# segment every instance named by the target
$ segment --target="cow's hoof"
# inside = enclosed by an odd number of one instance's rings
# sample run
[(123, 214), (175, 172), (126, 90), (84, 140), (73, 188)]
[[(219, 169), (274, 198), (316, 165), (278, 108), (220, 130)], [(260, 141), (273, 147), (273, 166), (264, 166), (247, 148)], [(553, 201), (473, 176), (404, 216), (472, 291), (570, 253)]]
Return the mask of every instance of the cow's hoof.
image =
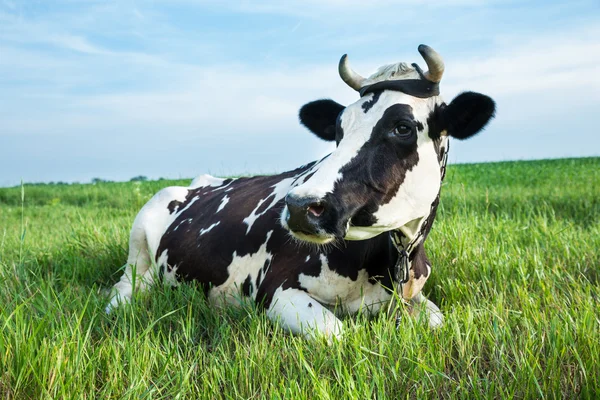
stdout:
[(321, 327), (320, 326), (318, 330), (314, 328), (303, 331), (303, 337), (310, 341), (321, 340), (325, 340), (328, 345), (330, 346), (337, 342), (341, 341), (343, 337), (344, 330), (342, 322), (338, 320)]
[(113, 298), (105, 308), (105, 312), (108, 316), (109, 315), (117, 308), (119, 304), (118, 301), (115, 301), (115, 298)]
[(442, 326), (444, 321), (443, 315), (439, 308), (434, 303), (427, 299), (423, 296), (416, 300), (412, 299), (410, 306), (410, 314), (418, 320), (422, 318), (426, 318), (430, 327), (430, 328), (434, 329)]
[(109, 302), (105, 308), (105, 313), (109, 315), (110, 314), (121, 305), (129, 302), (130, 298), (126, 296), (123, 296), (118, 293), (111, 293), (111, 296)]
[(427, 300), (426, 306), (429, 319), (429, 326), (432, 328), (437, 328), (442, 326), (444, 321), (444, 317), (442, 313), (438, 307), (431, 301)]

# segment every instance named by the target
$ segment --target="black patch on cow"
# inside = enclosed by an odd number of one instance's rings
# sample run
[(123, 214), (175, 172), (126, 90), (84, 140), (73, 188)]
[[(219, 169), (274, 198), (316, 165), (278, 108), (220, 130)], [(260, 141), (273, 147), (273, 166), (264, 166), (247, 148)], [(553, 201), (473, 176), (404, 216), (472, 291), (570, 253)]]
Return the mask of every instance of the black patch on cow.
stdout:
[(334, 101), (329, 99), (324, 99), (311, 102), (306, 104), (300, 109), (299, 116), (300, 122), (318, 137), (327, 141), (334, 141), (336, 138), (336, 121), (339, 114), (343, 111), (345, 107)]
[(415, 125), (416, 125), (418, 131), (421, 132), (424, 130), (424, 125), (419, 121), (415, 121)]
[(428, 265), (432, 265), (426, 255), (423, 242), (421, 242), (411, 253), (409, 257), (409, 261), (411, 264), (410, 268), (414, 273), (414, 279), (418, 279), (423, 276), (427, 277), (429, 272), (427, 266)]
[(176, 212), (179, 208), (181, 206), (182, 202), (175, 200), (174, 200), (170, 202), (167, 207), (168, 209), (170, 214), (172, 214)]
[(378, 91), (373, 93), (373, 97), (369, 100), (365, 101), (362, 105), (362, 109), (363, 109), (365, 114), (376, 104), (380, 97), (382, 93), (382, 91)]
[(321, 227), (327, 232), (340, 237), (344, 237), (348, 218), (352, 226), (373, 226), (377, 221), (373, 215), (381, 205), (387, 204), (394, 197), (405, 178), (406, 172), (411, 170), (419, 161), (416, 140), (416, 131), (414, 135), (414, 140), (403, 140), (389, 133), (400, 123), (417, 127), (411, 107), (403, 104), (395, 104), (388, 108), (374, 127), (369, 140), (365, 143), (352, 160), (341, 169), (342, 179), (336, 182), (332, 193), (327, 194), (324, 199), (327, 206), (325, 211), (321, 217)]
[(445, 129), (442, 125), (443, 119), (443, 112), (446, 107), (445, 103), (439, 104), (441, 105), (436, 104), (433, 109), (430, 113), (427, 118), (428, 131), (429, 137), (433, 140), (439, 139), (441, 136), (441, 132)]
[(495, 115), (495, 103), (491, 98), (482, 94), (473, 92), (465, 92), (460, 94), (449, 103), (443, 110), (440, 117), (440, 124), (442, 128), (447, 130), (449, 135), (461, 140), (469, 138), (482, 130), (485, 126)]
[(245, 296), (250, 296), (251, 292), (251, 277), (252, 276), (248, 275), (244, 282), (242, 286), (242, 294)]
[(255, 287), (257, 287), (258, 288), (263, 279), (263, 274), (267, 272), (270, 265), (271, 260), (269, 259), (265, 260), (263, 267), (258, 271), (258, 272), (255, 283)]
[(221, 190), (218, 188), (222, 188), (229, 185), (230, 183), (234, 181), (234, 179), (232, 178), (226, 178), (228, 179), (224, 179), (221, 185), (215, 188), (214, 191), (219, 190)]
[(427, 98), (439, 95), (439, 83), (435, 83), (424, 79), (404, 79), (402, 80), (388, 80), (375, 83), (374, 84), (362, 87), (359, 92), (362, 97), (369, 93), (373, 93), (377, 91), (389, 90), (402, 92), (415, 97), (422, 98)]
[[(443, 118), (442, 116), (447, 104), (444, 103), (440, 104), (436, 104), (433, 111), (429, 115), (427, 118), (428, 131), (429, 137), (433, 140), (434, 148), (438, 157), (438, 161), (441, 163), (445, 153), (446, 149), (441, 145), (443, 137), (442, 136), (442, 132), (444, 129), (442, 125)], [(446, 146), (448, 146), (448, 142), (446, 142)]]

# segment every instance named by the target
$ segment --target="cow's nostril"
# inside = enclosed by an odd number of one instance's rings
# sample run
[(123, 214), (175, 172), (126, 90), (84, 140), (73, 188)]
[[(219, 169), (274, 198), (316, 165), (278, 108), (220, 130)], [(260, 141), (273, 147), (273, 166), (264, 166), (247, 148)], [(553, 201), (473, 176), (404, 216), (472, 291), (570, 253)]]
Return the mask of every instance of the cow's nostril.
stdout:
[(325, 209), (325, 208), (323, 205), (316, 203), (314, 204), (309, 205), (308, 210), (308, 212), (312, 214), (313, 216), (318, 217), (322, 215)]

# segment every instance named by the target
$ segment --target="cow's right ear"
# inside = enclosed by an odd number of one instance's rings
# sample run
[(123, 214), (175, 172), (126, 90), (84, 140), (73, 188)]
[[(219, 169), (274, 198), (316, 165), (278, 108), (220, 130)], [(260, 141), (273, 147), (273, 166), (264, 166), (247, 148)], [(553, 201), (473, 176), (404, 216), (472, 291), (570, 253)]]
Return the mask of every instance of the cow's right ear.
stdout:
[(443, 120), (442, 125), (452, 137), (462, 140), (466, 139), (474, 135), (483, 129), (486, 125), (495, 115), (495, 103), (489, 96), (474, 92), (463, 92), (451, 101), (444, 109), (442, 115)]
[(336, 123), (338, 116), (345, 108), (345, 107), (334, 101), (329, 99), (324, 99), (311, 102), (306, 104), (300, 109), (299, 116), (300, 122), (318, 137), (327, 141), (334, 141), (336, 138)]

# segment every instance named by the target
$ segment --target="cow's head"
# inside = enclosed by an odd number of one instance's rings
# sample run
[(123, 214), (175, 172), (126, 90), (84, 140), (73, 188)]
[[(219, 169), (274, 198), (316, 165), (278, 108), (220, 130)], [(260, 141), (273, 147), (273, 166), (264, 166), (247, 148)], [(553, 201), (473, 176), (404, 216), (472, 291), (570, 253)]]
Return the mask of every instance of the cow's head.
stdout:
[(281, 217), (282, 225), (299, 239), (316, 243), (326, 243), (335, 239), (362, 240), (399, 228), (409, 238), (415, 234), (431, 211), (431, 207), (439, 192), (441, 183), (440, 165), (450, 136), (460, 139), (469, 138), (481, 130), (494, 115), (495, 105), (492, 99), (479, 93), (464, 92), (446, 105), (439, 94), (439, 85), (444, 69), (443, 59), (430, 47), (421, 44), (418, 49), (429, 68), (425, 73), (415, 64), (399, 63), (382, 67), (370, 78), (363, 78), (351, 69), (345, 55), (340, 59), (339, 71), (343, 80), (360, 93), (361, 99), (346, 107), (331, 100), (321, 100), (305, 104), (300, 111), (300, 121), (319, 138), (338, 143), (335, 151), (316, 164), (287, 195), (286, 204)]

